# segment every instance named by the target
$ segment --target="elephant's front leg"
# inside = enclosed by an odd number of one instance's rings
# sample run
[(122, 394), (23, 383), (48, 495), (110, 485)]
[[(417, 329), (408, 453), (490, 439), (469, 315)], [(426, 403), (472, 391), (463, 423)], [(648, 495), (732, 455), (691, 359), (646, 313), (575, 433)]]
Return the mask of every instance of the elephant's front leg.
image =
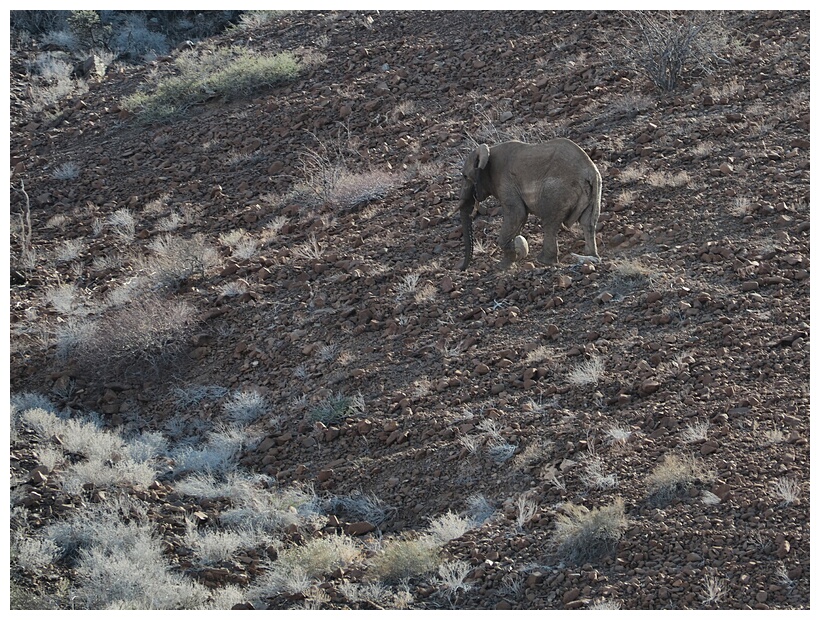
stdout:
[(518, 200), (509, 200), (502, 205), (503, 221), (499, 237), (499, 244), (503, 253), (503, 257), (500, 264), (501, 269), (508, 269), (516, 259), (516, 252), (514, 240), (520, 233), (527, 219), (527, 212), (526, 207), (522, 201)]

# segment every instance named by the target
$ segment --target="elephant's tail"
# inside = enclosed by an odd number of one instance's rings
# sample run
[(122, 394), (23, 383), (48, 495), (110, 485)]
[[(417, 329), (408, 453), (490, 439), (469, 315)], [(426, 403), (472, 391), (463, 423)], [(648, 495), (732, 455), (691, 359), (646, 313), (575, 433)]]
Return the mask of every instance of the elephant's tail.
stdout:
[(577, 203), (576, 207), (562, 223), (563, 228), (567, 230), (576, 223), (580, 223), (582, 227), (588, 227), (591, 223), (593, 227), (597, 222), (600, 212), (602, 189), (602, 183), (600, 175), (595, 168), (595, 174), (587, 179), (588, 189), (586, 196), (581, 198)]
[(582, 227), (595, 227), (599, 218), (601, 205), (602, 193), (602, 179), (596, 167), (594, 177), (590, 179), (591, 189), (588, 202), (586, 208), (581, 214), (579, 219)]

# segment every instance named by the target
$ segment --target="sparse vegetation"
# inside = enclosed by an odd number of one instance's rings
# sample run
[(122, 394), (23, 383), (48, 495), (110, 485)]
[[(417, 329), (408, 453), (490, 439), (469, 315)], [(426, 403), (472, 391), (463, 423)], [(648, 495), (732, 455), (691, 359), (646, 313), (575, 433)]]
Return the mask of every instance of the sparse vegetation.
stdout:
[(552, 541), (561, 557), (574, 564), (582, 564), (594, 561), (612, 552), (620, 539), (627, 526), (627, 519), (624, 512), (624, 504), (622, 498), (616, 498), (611, 504), (591, 509), (571, 503), (564, 504), (556, 518), (556, 528), (552, 537)]
[(668, 11), (636, 11), (624, 13), (633, 30), (633, 36), (624, 38), (623, 50), (627, 58), (633, 63), (662, 91), (674, 90), (683, 76), (695, 69), (708, 73), (712, 72), (716, 64), (722, 60), (719, 54), (726, 43), (720, 16), (711, 12), (694, 11), (679, 13)]
[(786, 506), (798, 502), (801, 492), (800, 483), (790, 478), (781, 477), (776, 480), (772, 487), (770, 492), (772, 497), (781, 501), (782, 505)]
[(647, 489), (650, 501), (656, 505), (663, 506), (675, 499), (685, 495), (696, 482), (709, 476), (699, 461), (694, 456), (682, 456), (675, 454), (667, 454), (661, 463), (655, 467), (646, 480)]
[(246, 425), (251, 423), (266, 415), (270, 412), (270, 407), (265, 397), (258, 393), (253, 391), (241, 391), (233, 394), (223, 405), (223, 410), (229, 419), (235, 423), (241, 425)]
[(56, 166), (52, 173), (54, 179), (63, 181), (75, 179), (80, 175), (79, 165), (74, 162), (66, 162)]
[(429, 530), (431, 534), (438, 542), (441, 545), (461, 536), (474, 526), (474, 523), (468, 518), (457, 515), (451, 511), (450, 511), (438, 517), (431, 519)]
[(684, 443), (691, 443), (703, 441), (707, 439), (709, 427), (709, 422), (703, 421), (687, 425), (681, 433), (681, 441)]
[(71, 320), (57, 331), (57, 352), (61, 359), (73, 359), (84, 372), (95, 376), (120, 377), (124, 375), (135, 376), (139, 375), (150, 376), (175, 361), (188, 344), (186, 339), (194, 325), (193, 308), (185, 302), (168, 300), (147, 295), (133, 299), (129, 305), (111, 310), (100, 317)]
[[(697, 36), (731, 37), (724, 66), (689, 56), (672, 92), (654, 94), (645, 69), (607, 43), (630, 33), (631, 13), (500, 11), (454, 48), (452, 34), (464, 31), (460, 12), (324, 11), (94, 11), (71, 29), (72, 11), (13, 11), (10, 58), (10, 596), (11, 609), (351, 610), (434, 609), (807, 608), (810, 590), (810, 323), (807, 303), (810, 286), (810, 25), (807, 11), (728, 11), (706, 15), (727, 26)], [(563, 251), (556, 266), (523, 259), (510, 270), (456, 270), (464, 239), (455, 210), (469, 141), (546, 140), (558, 135), (576, 141), (600, 169), (604, 183), (598, 262), (582, 262), (579, 228), (560, 231)], [(290, 53), (299, 74), (224, 95), (207, 80), (240, 81), (256, 71), (250, 62), (227, 71), (240, 56), (269, 58)], [(481, 263), (494, 262), (503, 223), (494, 197), (472, 211)], [(183, 76), (191, 79), (192, 101), (125, 110), (120, 97), (138, 91), (147, 100)], [(546, 228), (531, 217), (520, 232), (538, 248)], [(684, 26), (694, 14), (655, 12), (661, 26)], [(203, 35), (216, 23), (237, 25), (210, 39)]]
[(612, 473), (605, 474), (603, 460), (599, 455), (589, 454), (583, 461), (583, 471), (580, 476), (582, 481), (587, 487), (601, 489), (610, 489), (615, 488), (618, 484), (617, 475)]
[(348, 417), (355, 417), (362, 416), (365, 411), (365, 404), (363, 398), (359, 395), (348, 397), (338, 393), (330, 396), (323, 400), (311, 409), (309, 415), (312, 420), (323, 422), (325, 424), (332, 424), (340, 422)]
[(536, 513), (538, 509), (538, 504), (525, 494), (521, 494), (516, 501), (516, 524), (519, 529), (522, 529), (533, 517)]
[(568, 375), (568, 381), (575, 386), (596, 385), (602, 378), (604, 367), (603, 362), (599, 356), (594, 356), (589, 359), (576, 366)]
[(386, 540), (376, 556), (371, 560), (369, 569), (381, 580), (391, 583), (430, 573), (436, 570), (439, 565), (439, 552), (437, 544), (431, 536), (421, 536), (416, 538), (396, 538)]
[(237, 46), (212, 51), (207, 55), (197, 51), (190, 51), (180, 54), (173, 63), (178, 74), (161, 78), (149, 92), (135, 93), (124, 98), (121, 103), (124, 108), (133, 112), (146, 123), (170, 121), (186, 113), (192, 106), (203, 103), (213, 97), (229, 101), (248, 96), (294, 78), (303, 68), (302, 63), (290, 52), (268, 55)]
[(332, 535), (320, 538), (314, 538), (302, 545), (294, 546), (279, 553), (274, 569), (280, 568), (286, 571), (300, 570), (310, 578), (316, 578), (330, 573), (338, 568), (342, 568), (357, 559), (363, 554), (361, 548), (352, 538), (342, 535)]
[(155, 238), (149, 246), (153, 253), (151, 256), (141, 259), (142, 270), (147, 274), (158, 288), (175, 288), (188, 279), (195, 276), (204, 277), (207, 272), (220, 264), (220, 259), (217, 250), (206, 241), (204, 235), (198, 234), (190, 238), (184, 238), (169, 234), (165, 234)]
[(725, 595), (725, 590), (726, 584), (725, 580), (720, 578), (715, 575), (710, 573), (705, 576), (703, 582), (703, 589), (702, 602), (706, 605), (712, 605), (718, 603)]

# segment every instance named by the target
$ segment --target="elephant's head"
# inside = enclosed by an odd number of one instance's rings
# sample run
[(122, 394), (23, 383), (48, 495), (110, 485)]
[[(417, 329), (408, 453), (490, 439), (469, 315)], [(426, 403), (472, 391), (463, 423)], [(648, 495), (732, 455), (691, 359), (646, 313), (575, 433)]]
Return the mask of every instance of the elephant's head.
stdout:
[(472, 213), (475, 204), (482, 201), (490, 195), (485, 171), (490, 155), (489, 147), (485, 144), (481, 144), (466, 158), (462, 171), (462, 186), (460, 196), (460, 211), (462, 227), (462, 234), (465, 246), (465, 255), (464, 260), (460, 268), (466, 270), (472, 258), (473, 248)]

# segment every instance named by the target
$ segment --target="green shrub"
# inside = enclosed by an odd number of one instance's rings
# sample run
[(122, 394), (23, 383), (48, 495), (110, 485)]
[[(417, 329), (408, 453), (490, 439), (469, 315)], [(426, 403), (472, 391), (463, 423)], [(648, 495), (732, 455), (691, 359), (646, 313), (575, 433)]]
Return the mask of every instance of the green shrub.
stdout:
[(138, 118), (148, 122), (167, 121), (182, 114), (190, 107), (213, 98), (219, 98), (228, 101), (245, 97), (296, 77), (304, 67), (291, 52), (283, 52), (273, 56), (234, 46), (226, 49), (215, 50), (207, 56), (197, 51), (188, 51), (180, 55), (175, 62), (176, 75), (165, 78), (158, 82), (152, 93), (135, 93), (123, 99), (122, 107), (137, 114)]
[(435, 571), (439, 564), (439, 550), (435, 539), (431, 536), (424, 536), (414, 539), (395, 539), (386, 543), (381, 552), (372, 560), (370, 568), (379, 579), (389, 582), (395, 582)]
[(98, 11), (88, 10), (80, 10), (78, 11), (72, 11), (71, 15), (67, 18), (68, 27), (78, 40), (83, 49), (108, 48), (108, 42), (112, 34), (112, 28), (110, 24), (103, 24)]
[(310, 412), (310, 418), (315, 421), (319, 421), (325, 424), (334, 424), (339, 423), (348, 417), (359, 417), (364, 415), (365, 407), (363, 397), (359, 394), (354, 397), (347, 397), (341, 394), (336, 394), (328, 397), (316, 405)]

